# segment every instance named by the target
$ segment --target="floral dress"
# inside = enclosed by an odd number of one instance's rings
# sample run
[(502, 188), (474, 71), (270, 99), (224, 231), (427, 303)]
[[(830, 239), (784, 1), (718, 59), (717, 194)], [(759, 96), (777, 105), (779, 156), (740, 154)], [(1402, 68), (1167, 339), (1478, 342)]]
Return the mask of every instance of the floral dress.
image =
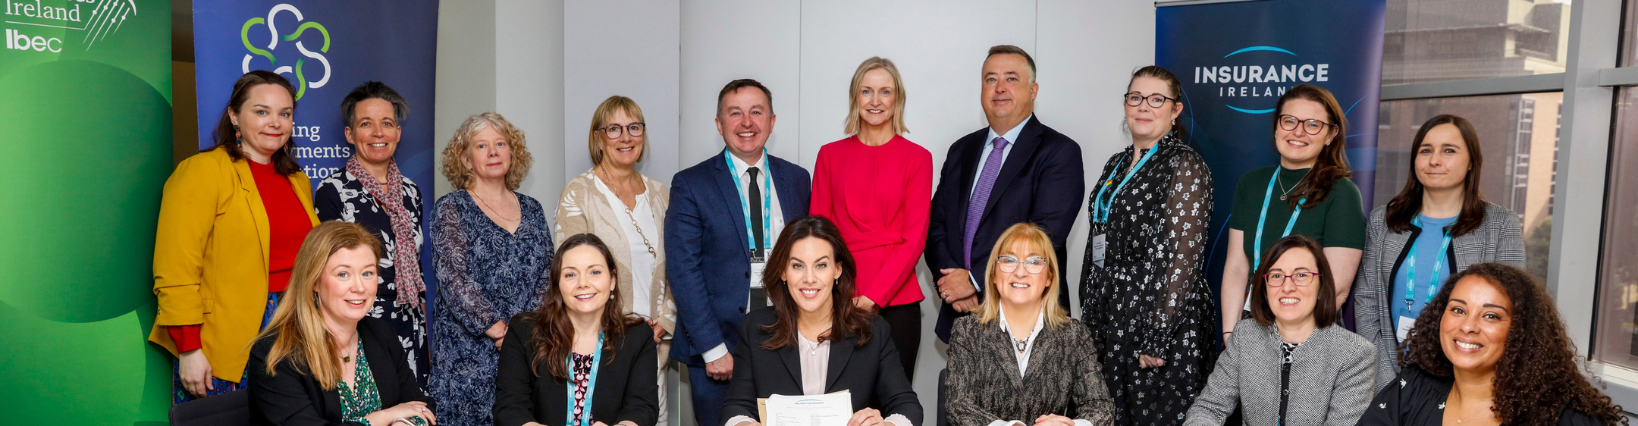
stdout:
[(426, 312), (424, 308), (425, 292), (415, 295), (422, 303), (422, 307), (399, 302), (394, 262), (398, 249), (419, 253), (423, 247), (422, 224), (422, 201), (418, 186), (406, 177), (402, 182), (403, 204), (413, 222), (413, 241), (396, 241), (389, 215), (369, 192), (365, 190), (359, 177), (348, 171), (344, 170), (320, 182), (314, 198), (315, 211), (321, 221), (339, 220), (360, 225), (380, 239), (385, 251), (378, 265), (379, 284), (374, 307), (367, 315), (388, 321), (394, 329), (407, 357), (407, 361), (419, 384), (424, 390), (431, 370), (427, 336)]
[(356, 353), (357, 359), (355, 368), (354, 381), (355, 385), (350, 388), (344, 380), (338, 380), (338, 385), (341, 401), (343, 422), (354, 422), (370, 424), (363, 418), (373, 412), (381, 410), (381, 401), (378, 388), (366, 357), (362, 339), (358, 339), (359, 341)]
[[(1102, 267), (1094, 262), (1093, 244), (1087, 245), (1081, 290), (1083, 322), (1092, 329), (1106, 380), (1121, 424), (1156, 425), (1181, 424), (1192, 401), (1203, 387), (1215, 361), (1213, 307), (1204, 272), (1208, 248), (1208, 227), (1212, 206), (1212, 177), (1201, 156), (1170, 134), (1153, 147), (1158, 150), (1138, 171), (1130, 172), (1133, 157), (1147, 154), (1130, 147), (1108, 160), (1091, 194), (1094, 211), (1100, 203), (1109, 207), (1107, 220), (1091, 222), (1088, 242), (1100, 235), (1108, 242)], [(1140, 367), (1139, 354), (1162, 358), (1165, 366), (1145, 369)], [(1105, 189), (1099, 201), (1099, 189)]]
[(456, 190), (438, 199), (431, 229), (438, 280), (431, 333), (432, 373), (429, 383), (431, 394), (438, 403), (435, 408), (439, 426), (487, 426), (493, 424), (492, 414), (499, 354), (493, 340), (483, 334), (487, 329), (520, 313), (537, 309), (549, 285), (554, 248), (550, 230), (540, 203), (531, 197), (516, 193), (521, 213), (520, 225), (510, 233), (486, 216), (466, 190)]

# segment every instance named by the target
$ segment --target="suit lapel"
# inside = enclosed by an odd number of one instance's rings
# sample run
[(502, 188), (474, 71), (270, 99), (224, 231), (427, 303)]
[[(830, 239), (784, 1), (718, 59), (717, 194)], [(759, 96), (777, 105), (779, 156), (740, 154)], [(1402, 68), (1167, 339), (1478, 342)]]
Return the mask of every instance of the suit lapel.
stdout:
[(1032, 117), (1026, 121), (1015, 143), (997, 175), (997, 179), (989, 195), (982, 219), (989, 217), (993, 211), (998, 210), (994, 208), (1005, 189), (1015, 180), (1032, 158), (1034, 152), (1039, 145), (1039, 139), (1044, 132), (1043, 127), (1036, 118)]
[(802, 372), (800, 364), (799, 353), (800, 349), (795, 345), (790, 345), (780, 349), (775, 352), (786, 368), (795, 383), (802, 384)]
[[(1057, 358), (1044, 352), (1055, 345), (1055, 334), (1046, 329), (1042, 329), (1037, 335), (1036, 339), (1030, 343), (1030, 355), (1029, 362), (1025, 370), (1025, 374), (1021, 375), (1020, 384), (1022, 384), (1022, 380), (1031, 378), (1038, 374), (1040, 369), (1043, 368), (1040, 364), (1045, 364), (1047, 360)], [(1016, 348), (1013, 348), (1012, 353), (1017, 354)]]
[[(837, 339), (830, 342), (830, 347), (825, 386), (826, 392), (833, 392), (838, 380), (846, 366), (853, 351), (853, 339)], [(876, 338), (881, 338), (886, 336), (879, 336)], [(833, 330), (833, 334), (838, 332)]]
[(997, 367), (1002, 369), (1015, 389), (1023, 390), (1024, 378), (1017, 370), (1018, 360), (1021, 355), (1017, 352), (1012, 343), (1012, 339), (1009, 332), (998, 325), (995, 327), (990, 327), (986, 325), (985, 327), (990, 329), (995, 338), (988, 339), (996, 346), (992, 350), (999, 350), (1010, 355), (1011, 364)]
[(770, 153), (767, 163), (775, 183), (775, 190), (778, 195), (784, 222), (788, 223), (801, 216), (799, 205), (795, 204), (807, 200), (801, 199), (796, 192), (797, 183), (789, 179), (791, 173), (781, 164), (777, 164)]
[(258, 232), (260, 252), (262, 256), (262, 264), (266, 273), (266, 265), (270, 257), (270, 223), (256, 184), (254, 176), (249, 167), (248, 160), (231, 161), (234, 168), (238, 175), (241, 189), (244, 193), (245, 200)]
[[(977, 142), (965, 144), (957, 143), (958, 148), (964, 146), (964, 151), (959, 153), (958, 161), (959, 169), (958, 175), (960, 180), (956, 183), (959, 189), (961, 203), (958, 207), (958, 215), (959, 219), (956, 223), (960, 231), (955, 234), (960, 236), (967, 218), (967, 208), (970, 204), (974, 180), (979, 166), (978, 164), (984, 145), (983, 139), (988, 130), (980, 130), (976, 137)], [(957, 247), (957, 252), (961, 251), (962, 239), (951, 239)]]
[[(746, 244), (749, 240), (746, 231), (749, 220), (745, 215), (745, 210), (739, 199), (738, 191), (734, 181), (733, 171), (729, 168), (721, 155), (726, 154), (719, 154), (714, 164), (717, 187), (723, 202), (719, 208), (726, 208), (736, 213), (738, 220), (732, 222), (732, 227), (738, 237), (736, 244)], [(749, 257), (749, 252), (742, 248), (738, 251)], [(706, 212), (710, 212), (710, 206), (701, 206), (706, 208)], [(736, 206), (743, 207), (739, 210), (731, 210)]]

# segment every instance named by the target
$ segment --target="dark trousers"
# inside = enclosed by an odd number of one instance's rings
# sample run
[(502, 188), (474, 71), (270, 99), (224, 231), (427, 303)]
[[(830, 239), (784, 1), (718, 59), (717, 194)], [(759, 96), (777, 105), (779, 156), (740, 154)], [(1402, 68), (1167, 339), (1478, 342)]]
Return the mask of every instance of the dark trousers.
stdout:
[(907, 379), (913, 380), (921, 335), (921, 316), (920, 301), (911, 303), (883, 308), (877, 313), (889, 324), (891, 331), (891, 337), (900, 357)]
[[(719, 415), (725, 400), (729, 385), (729, 381), (720, 381), (712, 379), (707, 376), (703, 361), (700, 361), (700, 366), (688, 366), (692, 404), (698, 426), (720, 426), (725, 419), (721, 419)], [(701, 357), (696, 355), (692, 357), (697, 360)]]

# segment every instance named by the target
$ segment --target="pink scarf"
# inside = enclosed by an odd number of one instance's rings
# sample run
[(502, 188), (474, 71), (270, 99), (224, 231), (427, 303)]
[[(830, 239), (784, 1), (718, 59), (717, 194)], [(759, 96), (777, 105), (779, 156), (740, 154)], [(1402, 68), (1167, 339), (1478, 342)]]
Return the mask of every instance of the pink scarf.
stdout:
[(393, 263), (396, 269), (397, 304), (421, 307), (420, 293), (426, 289), (421, 273), (418, 250), (408, 250), (407, 247), (419, 247), (415, 244), (413, 231), (415, 226), (410, 213), (404, 206), (403, 182), (404, 178), (395, 162), (390, 163), (385, 186), (379, 183), (362, 165), (356, 157), (349, 158), (346, 164), (347, 171), (358, 179), (366, 190), (386, 212), (390, 218), (394, 240), (397, 247), (394, 254)]

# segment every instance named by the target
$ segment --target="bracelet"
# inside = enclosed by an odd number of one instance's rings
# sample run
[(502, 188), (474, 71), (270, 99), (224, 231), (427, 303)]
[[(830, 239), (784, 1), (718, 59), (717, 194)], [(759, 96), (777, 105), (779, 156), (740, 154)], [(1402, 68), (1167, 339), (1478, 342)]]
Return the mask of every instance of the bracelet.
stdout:
[(403, 423), (407, 425), (414, 426), (410, 421), (406, 418), (401, 417), (393, 421), (391, 424), (394, 425), (401, 423)]

